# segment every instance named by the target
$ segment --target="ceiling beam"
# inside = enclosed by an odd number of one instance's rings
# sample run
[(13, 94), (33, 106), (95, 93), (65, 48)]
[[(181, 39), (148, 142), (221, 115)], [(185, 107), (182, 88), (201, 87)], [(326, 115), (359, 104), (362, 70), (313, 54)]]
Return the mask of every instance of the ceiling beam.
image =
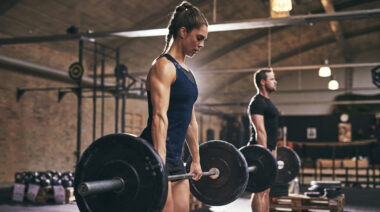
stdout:
[[(329, 37), (327, 38), (323, 38), (323, 39), (312, 43), (308, 43), (303, 46), (296, 48), (272, 58), (272, 64), (276, 63), (294, 56), (308, 51), (312, 49), (320, 47), (324, 45), (327, 45), (333, 42), (335, 42), (335, 37)], [(215, 93), (222, 91), (226, 84), (232, 84), (238, 81), (251, 74), (253, 74), (250, 72), (246, 72), (244, 73), (240, 73), (235, 75), (231, 78), (223, 82), (200, 97), (200, 102), (203, 102)], [(358, 30), (349, 34), (346, 34), (347, 38), (350, 38), (361, 35), (380, 31), (380, 26), (375, 26), (361, 30)], [(259, 62), (258, 66), (266, 66), (268, 61), (264, 61), (260, 63)]]
[[(311, 93), (340, 93), (345, 91), (345, 89), (330, 90), (326, 88), (327, 89), (304, 89), (284, 90), (277, 90), (274, 95), (281, 94), (292, 94)], [(223, 92), (216, 93), (213, 95), (218, 96), (253, 96), (251, 95), (257, 91), (255, 90), (248, 90), (243, 92), (239, 91)], [(358, 87), (351, 90), (356, 91), (379, 91), (379, 88), (375, 87)], [(202, 91), (198, 94), (202, 95)]]
[[(222, 74), (229, 73), (253, 73), (260, 69), (265, 68), (267, 68), (267, 66), (263, 66), (264, 67), (241, 68), (243, 69), (224, 69), (206, 70), (202, 70), (195, 72), (198, 74), (219, 74), (224, 73)], [(323, 64), (319, 64), (317, 65), (309, 65), (291, 66), (273, 67), (271, 68), (275, 71), (290, 71), (309, 70), (317, 70), (321, 67), (327, 65)], [(332, 68), (337, 69), (341, 68), (366, 67), (372, 67), (379, 66), (380, 62), (374, 62), (370, 63), (355, 63), (333, 64), (329, 64), (329, 67)]]
[[(238, 40), (240, 41), (233, 41), (228, 44), (221, 47), (217, 50), (210, 54), (205, 58), (196, 63), (201, 67), (206, 65), (211, 62), (234, 50), (239, 48), (249, 43), (267, 36), (267, 30), (264, 30), (257, 33), (249, 35), (245, 38), (241, 39)], [(350, 7), (356, 6), (372, 2), (377, 0), (363, 0), (361, 1), (347, 2), (336, 5), (337, 10), (341, 10), (346, 9)], [(271, 33), (273, 34), (278, 31), (280, 31), (287, 28), (284, 27), (280, 28), (275, 28), (271, 29)], [(323, 13), (323, 9), (319, 9), (317, 10), (310, 12), (313, 14)]]
[[(342, 105), (363, 104), (380, 104), (380, 100), (354, 100), (350, 101), (306, 101), (278, 102), (272, 102), (276, 105), (310, 105), (308, 104), (315, 105)], [(199, 107), (228, 107), (232, 106), (241, 107), (248, 107), (246, 106), (250, 103), (248, 102), (232, 102), (228, 103), (218, 103), (202, 104), (198, 104)]]
[[(169, 3), (169, 4), (164, 7), (165, 11), (159, 10), (159, 12), (152, 14), (148, 16), (142, 20), (134, 24), (134, 26), (130, 28), (134, 29), (138, 28), (142, 26), (149, 27), (153, 27), (161, 25), (163, 23), (167, 24), (168, 20), (168, 14), (172, 13), (174, 9), (172, 2)], [(116, 45), (114, 46), (123, 47), (128, 47), (128, 45), (135, 39), (128, 39), (126, 40), (124, 39), (120, 41), (115, 43)], [(203, 0), (192, 0), (191, 3), (199, 8), (208, 2)]]
[[(375, 17), (380, 16), (380, 8), (373, 9), (352, 11), (338, 12), (331, 14), (327, 14), (325, 13), (321, 14), (301, 15), (283, 18), (278, 18), (256, 19), (240, 22), (209, 25), (209, 32), (217, 32), (226, 31), (243, 30), (275, 27), (306, 23), (307, 23), (347, 19), (353, 19)], [(0, 45), (13, 44), (48, 42), (81, 39), (103, 37), (124, 37), (129, 38), (142, 37), (163, 36), (167, 34), (167, 28), (162, 28), (160, 29), (153, 29), (118, 31), (102, 32), (88, 33), (69, 35), (65, 34), (59, 35), (29, 37), (5, 38), (0, 39)]]
[(7, 11), (11, 9), (18, 4), (21, 0), (2, 0), (0, 4), (0, 16), (4, 15)]
[[(247, 73), (253, 73), (260, 69), (267, 68), (267, 65), (262, 67), (239, 68), (221, 69), (202, 69), (197, 71), (193, 71), (198, 75), (203, 74), (224, 74)], [(326, 65), (324, 64), (316, 64), (314, 65), (308, 65), (290, 66), (286, 66), (272, 67), (273, 71), (280, 72), (289, 71), (287, 72), (305, 70), (303, 71), (312, 70), (317, 70), (321, 67)], [(371, 67), (380, 66), (380, 62), (370, 62), (366, 63), (355, 63), (333, 64), (329, 64), (328, 66), (331, 68), (337, 69), (346, 68), (356, 68)], [(149, 73), (147, 72), (131, 72), (130, 75), (137, 76), (145, 76)], [(107, 74), (106, 77), (115, 77), (115, 75), (113, 74)], [(93, 75), (88, 75), (91, 76)]]

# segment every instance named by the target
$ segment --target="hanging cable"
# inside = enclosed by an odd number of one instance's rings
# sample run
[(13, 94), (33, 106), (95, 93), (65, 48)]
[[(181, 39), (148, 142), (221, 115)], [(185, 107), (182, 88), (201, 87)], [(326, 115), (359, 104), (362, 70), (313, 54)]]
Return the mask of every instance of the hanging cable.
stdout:
[(272, 68), (271, 67), (271, 28), (268, 28), (268, 67)]
[(216, 23), (216, 18), (217, 8), (216, 10), (217, 6), (217, 0), (213, 0), (213, 23)]

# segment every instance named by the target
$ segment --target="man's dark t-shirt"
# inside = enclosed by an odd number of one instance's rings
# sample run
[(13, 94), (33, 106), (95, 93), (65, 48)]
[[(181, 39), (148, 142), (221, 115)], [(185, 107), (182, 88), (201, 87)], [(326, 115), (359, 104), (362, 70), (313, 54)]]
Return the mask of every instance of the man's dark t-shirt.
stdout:
[[(279, 113), (278, 111), (271, 101), (267, 98), (259, 94), (258, 94), (254, 96), (253, 96), (248, 107), (248, 114), (251, 120), (251, 115), (255, 114), (259, 114), (264, 116), (264, 120), (265, 128), (267, 135), (267, 148), (271, 150), (274, 150), (277, 144), (277, 133), (279, 118)], [(251, 128), (252, 134), (250, 140), (250, 144), (257, 144), (255, 127), (253, 125), (252, 120), (251, 123)]]

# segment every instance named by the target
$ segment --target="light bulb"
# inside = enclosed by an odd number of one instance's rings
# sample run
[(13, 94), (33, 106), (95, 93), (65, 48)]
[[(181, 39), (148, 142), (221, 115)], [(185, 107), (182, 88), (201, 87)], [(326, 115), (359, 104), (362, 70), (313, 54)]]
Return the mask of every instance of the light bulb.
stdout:
[(292, 0), (272, 0), (271, 5), (273, 11), (278, 12), (288, 12), (292, 10)]
[(335, 90), (339, 89), (339, 84), (337, 80), (333, 79), (329, 81), (328, 85), (328, 89), (331, 90)]
[(331, 69), (327, 66), (324, 66), (320, 67), (318, 74), (320, 77), (330, 77), (331, 75)]

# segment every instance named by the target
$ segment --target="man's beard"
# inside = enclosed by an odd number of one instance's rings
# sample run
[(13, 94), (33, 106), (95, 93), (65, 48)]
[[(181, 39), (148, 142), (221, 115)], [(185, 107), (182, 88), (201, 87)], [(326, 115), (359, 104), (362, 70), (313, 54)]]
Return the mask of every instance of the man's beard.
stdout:
[(266, 86), (266, 90), (270, 93), (274, 92), (275, 90), (276, 92), (276, 88), (274, 87), (270, 87)]

